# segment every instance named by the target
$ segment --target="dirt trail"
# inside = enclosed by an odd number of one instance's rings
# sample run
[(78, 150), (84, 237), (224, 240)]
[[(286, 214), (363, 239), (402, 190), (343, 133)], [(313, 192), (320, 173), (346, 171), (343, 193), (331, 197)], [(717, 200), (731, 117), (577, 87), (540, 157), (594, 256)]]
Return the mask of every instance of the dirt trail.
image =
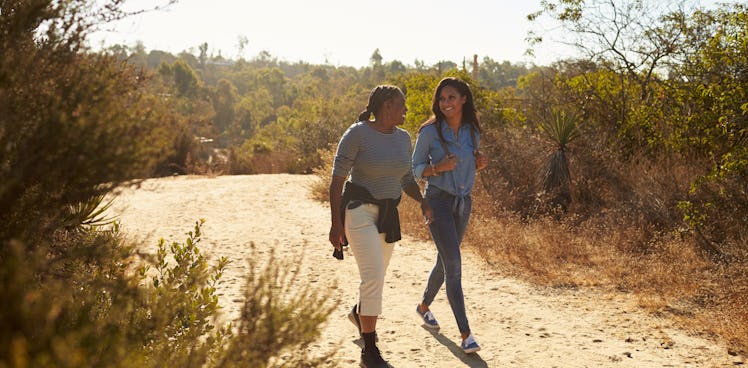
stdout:
[[(466, 247), (463, 271), (463, 282), (471, 328), (483, 349), (477, 354), (466, 355), (459, 349), (459, 335), (443, 289), (431, 308), (443, 328), (435, 333), (424, 328), (414, 311), (435, 256), (433, 244), (409, 238), (404, 228), (405, 238), (396, 246), (386, 280), (384, 313), (378, 324), (379, 344), (385, 358), (395, 367), (726, 367), (744, 364), (746, 358), (730, 356), (724, 346), (681, 330), (668, 320), (655, 318), (641, 311), (623, 295), (604, 295), (591, 291), (562, 291), (538, 288), (489, 269)], [(309, 187), (314, 177), (280, 174), (272, 175), (204, 177), (185, 176), (148, 180), (138, 189), (126, 189), (115, 202), (111, 213), (118, 216), (125, 231), (154, 245), (160, 236), (169, 241), (181, 241), (199, 218), (204, 218), (202, 250), (214, 257), (225, 256), (233, 260), (226, 272), (219, 296), (227, 318), (237, 316), (250, 241), (266, 256), (272, 247), (280, 258), (302, 259), (302, 280), (306, 280), (304, 287), (329, 287), (337, 282), (334, 296), (341, 304), (331, 317), (315, 347), (324, 350), (335, 349), (340, 367), (358, 366), (361, 341), (354, 326), (347, 320), (346, 314), (357, 297), (358, 273), (351, 252), (344, 261), (333, 260), (327, 237), (329, 226), (329, 208), (309, 198)]]

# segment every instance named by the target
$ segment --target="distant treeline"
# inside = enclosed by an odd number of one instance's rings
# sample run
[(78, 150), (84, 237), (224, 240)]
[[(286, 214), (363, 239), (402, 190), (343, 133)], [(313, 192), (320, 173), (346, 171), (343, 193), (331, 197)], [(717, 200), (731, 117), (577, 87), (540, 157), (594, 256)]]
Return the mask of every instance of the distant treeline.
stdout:
[[(407, 66), (398, 61), (383, 63), (378, 49), (372, 54), (370, 66), (361, 68), (279, 61), (267, 52), (262, 52), (250, 60), (233, 60), (206, 54), (208, 44), (201, 44), (198, 56), (185, 52), (175, 55), (157, 50), (146, 51), (141, 44), (132, 48), (121, 46), (110, 47), (106, 52), (143, 70), (160, 90), (160, 95), (172, 103), (181, 120), (186, 121), (184, 130), (198, 145), (185, 144), (189, 137), (180, 138), (176, 155), (157, 170), (158, 175), (206, 171), (204, 164), (209, 158), (214, 166), (220, 163), (229, 165), (220, 168), (224, 173), (291, 172), (308, 172), (319, 163), (316, 150), (332, 145), (363, 107), (369, 90), (376, 84), (395, 83), (408, 92), (409, 113), (407, 127), (411, 130), (429, 116), (431, 91), (436, 81), (445, 74), (458, 74), (466, 76), (477, 86), (492, 92), (516, 88), (518, 81), (532, 70), (525, 65), (494, 61), (488, 57), (459, 65), (448, 60), (429, 67), (420, 63), (416, 66)], [(290, 159), (270, 167), (252, 163), (254, 155), (263, 155), (263, 162), (271, 155), (276, 160)], [(212, 149), (228, 150), (216, 160), (216, 153)], [(494, 97), (492, 110), (501, 102)]]

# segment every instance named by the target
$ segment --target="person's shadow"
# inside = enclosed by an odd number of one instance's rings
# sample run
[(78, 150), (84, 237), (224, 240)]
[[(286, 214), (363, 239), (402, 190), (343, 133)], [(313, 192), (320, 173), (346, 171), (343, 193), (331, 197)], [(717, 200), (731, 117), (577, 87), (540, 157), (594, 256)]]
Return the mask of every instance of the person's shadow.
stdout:
[(473, 368), (487, 368), (488, 366), (486, 362), (476, 353), (467, 354), (463, 352), (461, 347), (450, 339), (437, 331), (436, 331), (423, 327), (425, 329), (439, 342), (450, 350), (454, 356), (458, 358), (467, 366)]
[[(487, 363), (476, 353), (467, 354), (463, 352), (461, 347), (448, 338), (437, 331), (431, 330), (425, 327), (422, 328), (430, 332), (435, 339), (450, 350), (452, 354), (461, 360), (467, 367), (476, 368), (488, 368)], [(364, 346), (362, 337), (352, 341), (361, 348)], [(389, 367), (394, 368), (394, 366), (389, 362)]]

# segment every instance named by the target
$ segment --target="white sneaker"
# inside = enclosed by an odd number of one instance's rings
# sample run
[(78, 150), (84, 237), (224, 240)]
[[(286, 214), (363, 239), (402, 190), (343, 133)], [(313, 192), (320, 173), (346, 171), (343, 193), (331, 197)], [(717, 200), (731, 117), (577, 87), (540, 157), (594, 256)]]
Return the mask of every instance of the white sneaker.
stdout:
[(478, 344), (471, 333), (467, 338), (462, 341), (461, 346), (462, 350), (467, 354), (474, 353), (482, 349), (480, 347)]
[(424, 323), (425, 327), (430, 329), (435, 330), (439, 329), (440, 327), (432, 312), (428, 311), (423, 313), (419, 310), (419, 308), (417, 304), (416, 311), (419, 315)]

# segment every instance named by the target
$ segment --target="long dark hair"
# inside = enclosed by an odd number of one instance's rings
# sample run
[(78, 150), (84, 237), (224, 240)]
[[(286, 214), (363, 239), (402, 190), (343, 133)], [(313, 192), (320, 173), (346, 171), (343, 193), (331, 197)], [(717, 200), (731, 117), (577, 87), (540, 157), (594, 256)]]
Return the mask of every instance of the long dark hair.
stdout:
[(433, 115), (418, 128), (418, 133), (426, 126), (432, 124), (437, 124), (437, 132), (441, 140), (444, 141), (441, 130), (441, 121), (445, 119), (445, 115), (441, 111), (439, 107), (439, 97), (443, 89), (448, 86), (454, 87), (461, 96), (466, 96), (466, 101), (462, 108), (462, 124), (470, 124), (477, 132), (481, 132), (479, 119), (477, 111), (475, 107), (473, 96), (469, 86), (465, 81), (455, 77), (446, 77), (440, 81), (435, 90), (432, 101), (432, 109)]
[(399, 87), (392, 85), (380, 85), (373, 88), (369, 96), (368, 102), (365, 110), (360, 113), (358, 117), (358, 121), (368, 121), (372, 114), (376, 117), (380, 111), (385, 101), (397, 96), (403, 94)]

